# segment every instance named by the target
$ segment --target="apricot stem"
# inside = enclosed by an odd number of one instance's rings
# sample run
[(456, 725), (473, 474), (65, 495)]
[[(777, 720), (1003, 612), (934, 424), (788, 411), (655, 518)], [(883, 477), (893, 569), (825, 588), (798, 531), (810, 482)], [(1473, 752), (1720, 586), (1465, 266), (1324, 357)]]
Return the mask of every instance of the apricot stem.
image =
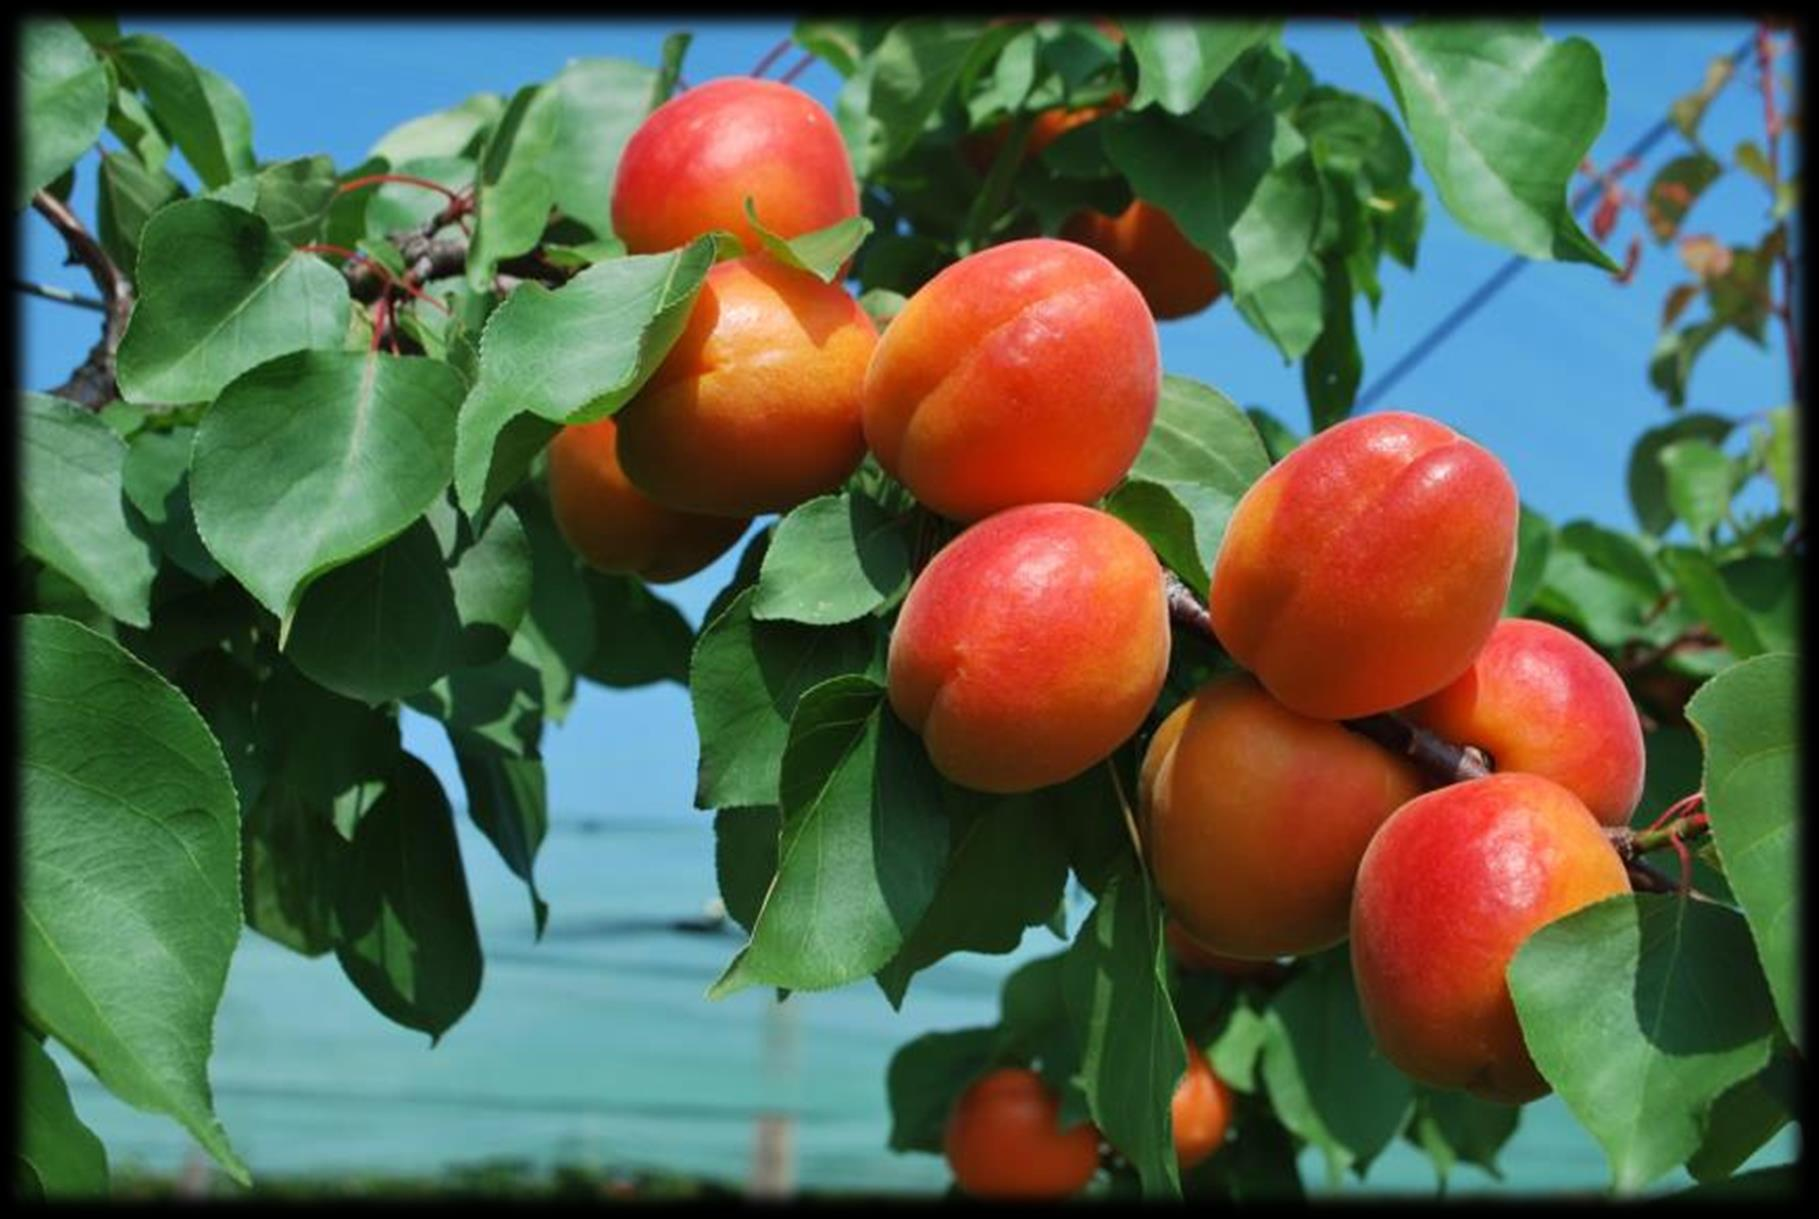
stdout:
[(1140, 836), (1129, 801), (1122, 787), (1113, 759), (1107, 758), (1105, 763), (1135, 856), (1140, 868), (1145, 866), (1144, 855)]

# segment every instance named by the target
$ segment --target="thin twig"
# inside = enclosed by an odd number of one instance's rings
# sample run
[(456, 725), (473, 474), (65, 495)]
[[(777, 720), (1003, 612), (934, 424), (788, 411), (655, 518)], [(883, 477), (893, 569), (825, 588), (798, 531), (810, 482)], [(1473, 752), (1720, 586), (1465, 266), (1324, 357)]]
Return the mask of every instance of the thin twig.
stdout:
[(95, 411), (117, 398), (116, 355), (134, 305), (132, 284), (69, 206), (43, 188), (32, 197), (32, 206), (54, 226), (65, 241), (70, 263), (84, 265), (100, 292), (106, 318), (101, 338), (65, 383), (50, 391), (52, 395), (72, 400)]
[(83, 295), (54, 285), (38, 283), (15, 278), (13, 285), (16, 290), (59, 303), (66, 304), (105, 313), (107, 309), (107, 303), (99, 298)]

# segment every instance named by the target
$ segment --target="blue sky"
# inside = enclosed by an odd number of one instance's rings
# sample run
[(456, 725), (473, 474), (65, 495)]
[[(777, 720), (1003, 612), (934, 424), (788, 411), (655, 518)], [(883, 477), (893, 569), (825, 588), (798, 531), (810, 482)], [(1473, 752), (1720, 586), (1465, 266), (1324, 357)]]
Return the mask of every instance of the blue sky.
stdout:
[[(1535, 263), (1398, 387), (1382, 405), (1430, 414), (1467, 432), (1501, 456), (1527, 502), (1558, 521), (1582, 516), (1623, 529), (1634, 526), (1623, 488), (1625, 464), (1636, 433), (1670, 417), (1645, 375), (1664, 295), (1684, 275), (1673, 252), (1648, 245), (1639, 275), (1625, 288), (1585, 265)], [(572, 56), (618, 56), (653, 64), (664, 35), (678, 28), (696, 33), (682, 71), (690, 83), (748, 71), (789, 28), (783, 19), (741, 22), (679, 18), (664, 21), (496, 23), (122, 21), (122, 28), (160, 33), (240, 86), (253, 109), (255, 149), (262, 160), (324, 153), (348, 167), (395, 124), (484, 90), (503, 93), (553, 75)], [(545, 739), (553, 810), (560, 816), (648, 815), (688, 810), (697, 749), (685, 690), (672, 685), (624, 693), (585, 686), (567, 723)], [(1588, 36), (1602, 51), (1610, 94), (1608, 122), (1592, 156), (1602, 165), (1613, 160), (1750, 31), (1747, 22), (1548, 22), (1550, 34)], [(1385, 263), (1383, 303), (1375, 319), (1359, 312), (1367, 385), (1503, 262), (1506, 252), (1460, 230), (1429, 191), (1429, 218), (1415, 274)], [(1164, 368), (1214, 384), (1243, 405), (1263, 405), (1301, 430), (1307, 426), (1299, 375), (1222, 302), (1208, 313), (1161, 326)], [(1708, 349), (1693, 379), (1689, 407), (1736, 416), (1783, 404), (1789, 392), (1778, 330), (1765, 353), (1728, 334)], [(83, 357), (96, 335), (96, 315), (26, 297), (22, 302), (22, 367), (27, 388), (54, 386)], [(1389, 94), (1355, 26), (1296, 21), (1286, 37), (1320, 80), (1369, 95), (1394, 110)], [(1701, 200), (1690, 227), (1745, 241), (1760, 231), (1767, 204), (1765, 189), (1744, 174), (1729, 174)], [(1760, 100), (1748, 70), (1715, 103), (1703, 128), (1708, 145), (1722, 156), (1761, 131)], [(80, 270), (62, 267), (62, 250), (44, 224), (29, 211), (19, 219), (24, 277), (89, 292)], [(736, 552), (666, 593), (695, 621), (731, 573)], [(434, 764), (454, 794), (461, 788), (439, 729), (407, 715), (407, 745)], [(818, 63), (795, 82), (829, 105), (840, 79)], [(1629, 180), (1639, 191), (1655, 167), (1682, 149), (1678, 136), (1665, 140)], [(78, 168), (77, 208), (93, 218), (92, 161)], [(1637, 222), (1631, 217), (1612, 244), (1618, 255)]]

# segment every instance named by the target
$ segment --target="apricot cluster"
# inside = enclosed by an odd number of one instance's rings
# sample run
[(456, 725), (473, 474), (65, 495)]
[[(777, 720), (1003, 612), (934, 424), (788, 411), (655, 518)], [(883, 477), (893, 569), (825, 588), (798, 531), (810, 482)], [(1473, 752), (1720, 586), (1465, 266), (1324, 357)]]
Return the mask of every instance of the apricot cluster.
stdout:
[[(1168, 908), (1176, 957), (1263, 961), (1325, 949), (1348, 938), (1363, 1013), (1384, 1056), (1417, 1080), (1518, 1104), (1547, 1091), (1524, 1045), (1503, 973), (1518, 947), (1538, 926), (1628, 888), (1627, 872), (1602, 830), (1626, 823), (1642, 792), (1641, 723), (1616, 671), (1584, 642), (1548, 623), (1501, 618), (1514, 559), (1517, 500), (1509, 475), (1493, 455), (1432, 419), (1391, 411), (1334, 425), (1292, 452), (1249, 488), (1234, 510), (1212, 568), (1208, 613), (1219, 643), (1247, 672), (1218, 675), (1174, 710), (1151, 736), (1139, 781), (1140, 822), (1154, 878)], [(1498, 774), (1429, 791), (1415, 767), (1343, 722), (1389, 712), (1491, 758)]]

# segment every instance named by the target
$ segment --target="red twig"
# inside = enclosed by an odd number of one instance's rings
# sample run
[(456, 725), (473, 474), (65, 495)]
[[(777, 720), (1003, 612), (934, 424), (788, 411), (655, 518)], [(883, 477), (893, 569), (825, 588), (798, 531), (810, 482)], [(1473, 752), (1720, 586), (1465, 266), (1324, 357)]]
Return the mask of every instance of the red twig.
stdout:
[(337, 194), (345, 193), (370, 185), (381, 183), (395, 183), (416, 186), (434, 191), (441, 194), (455, 204), (459, 204), (463, 198), (457, 191), (443, 184), (421, 177), (410, 175), (385, 173), (364, 176), (341, 184), (337, 189)]
[[(1773, 64), (1776, 52), (1768, 24), (1760, 23), (1756, 29), (1755, 46), (1764, 118), (1766, 150), (1770, 171), (1771, 191), (1778, 196), (1781, 183), (1781, 163), (1780, 140), (1783, 124), (1777, 105)], [(1777, 258), (1782, 274), (1782, 300), (1772, 310), (1781, 319), (1788, 362), (1791, 394), (1795, 403), (1800, 400), (1801, 385), (1798, 337), (1792, 313), (1794, 268), (1788, 243), (1784, 241)]]

